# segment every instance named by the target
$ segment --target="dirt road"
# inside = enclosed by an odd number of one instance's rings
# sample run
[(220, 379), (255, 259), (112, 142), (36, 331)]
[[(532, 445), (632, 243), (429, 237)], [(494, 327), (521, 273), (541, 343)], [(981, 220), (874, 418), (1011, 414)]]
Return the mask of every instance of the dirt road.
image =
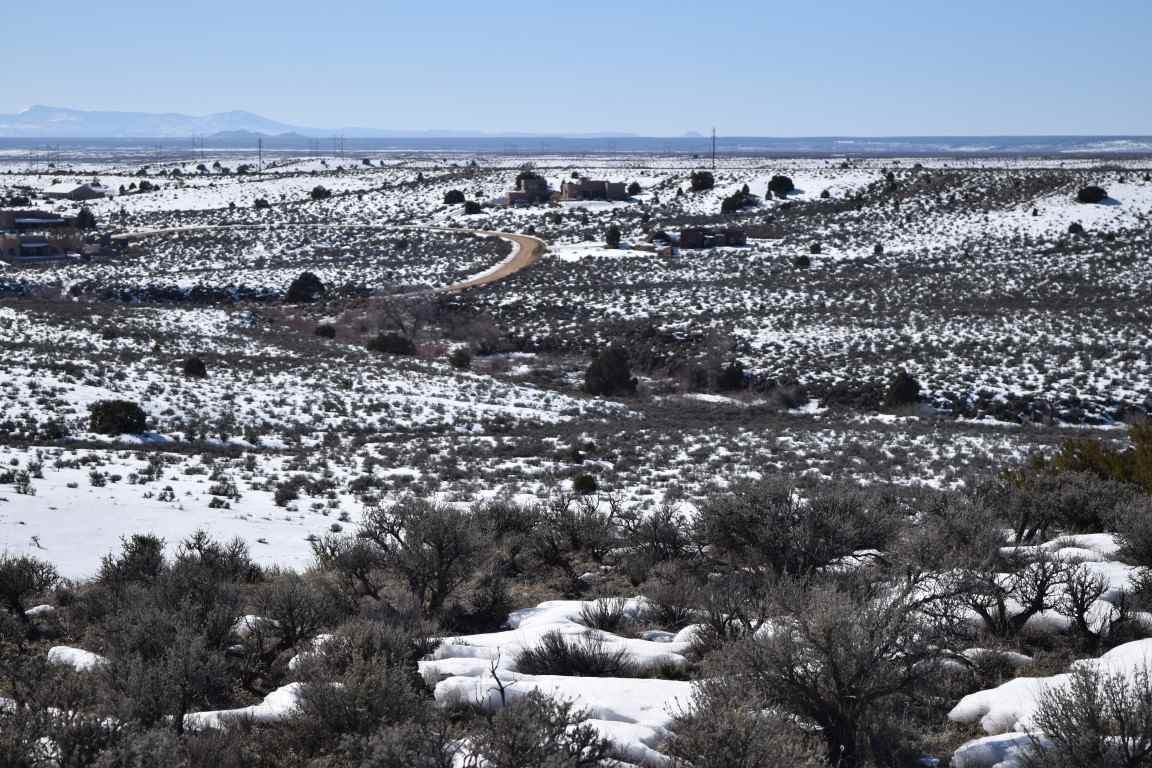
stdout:
[[(513, 243), (513, 252), (504, 260), (485, 271), (460, 282), (406, 293), (401, 296), (413, 296), (431, 294), (454, 293), (498, 282), (534, 264), (547, 249), (546, 242), (534, 236), (494, 231), (406, 225), (383, 227), (364, 225), (292, 225), (323, 229), (408, 230), (446, 232), (503, 238)], [(207, 225), (159, 229), (148, 229), (112, 235), (114, 241), (130, 241), (143, 239), (150, 236), (170, 233), (230, 229), (266, 229), (268, 225)]]

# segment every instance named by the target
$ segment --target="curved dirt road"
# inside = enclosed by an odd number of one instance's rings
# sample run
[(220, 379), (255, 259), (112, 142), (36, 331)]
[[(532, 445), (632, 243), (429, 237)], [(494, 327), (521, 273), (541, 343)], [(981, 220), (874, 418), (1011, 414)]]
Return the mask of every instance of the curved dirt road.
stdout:
[[(408, 230), (458, 233), (500, 238), (513, 242), (513, 252), (505, 259), (483, 272), (456, 283), (393, 295), (398, 296), (415, 296), (433, 294), (454, 293), (499, 282), (534, 264), (547, 249), (546, 242), (534, 236), (496, 231), (412, 225), (398, 225), (394, 226), (303, 224), (294, 226), (321, 229), (359, 229), (379, 231), (398, 230)], [(140, 230), (112, 235), (110, 239), (120, 241), (132, 241), (155, 235), (188, 232), (233, 229), (266, 229), (269, 225), (237, 225), (208, 225)]]
[(490, 231), (462, 230), (477, 235), (496, 237), (512, 241), (514, 249), (508, 258), (486, 271), (460, 282), (445, 286), (429, 289), (429, 293), (453, 293), (487, 285), (500, 281), (534, 264), (547, 249), (546, 242), (533, 236)]

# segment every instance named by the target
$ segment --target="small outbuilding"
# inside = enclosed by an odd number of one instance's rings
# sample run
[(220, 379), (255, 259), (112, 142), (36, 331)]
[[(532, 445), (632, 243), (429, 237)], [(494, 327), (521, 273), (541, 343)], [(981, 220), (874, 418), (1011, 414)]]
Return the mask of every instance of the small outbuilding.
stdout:
[(76, 201), (82, 201), (102, 198), (110, 196), (109, 190), (96, 182), (88, 183), (62, 183), (51, 185), (43, 191), (44, 196), (51, 199), (64, 199)]

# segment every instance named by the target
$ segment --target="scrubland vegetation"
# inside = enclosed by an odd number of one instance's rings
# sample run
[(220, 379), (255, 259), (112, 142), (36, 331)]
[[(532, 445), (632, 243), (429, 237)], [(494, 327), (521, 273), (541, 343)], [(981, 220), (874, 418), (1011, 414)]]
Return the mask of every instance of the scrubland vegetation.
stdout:
[[(38, 199), (53, 179), (95, 175), (125, 194), (87, 204), (114, 256), (0, 270), (0, 765), (71, 768), (169, 766), (433, 767), (752, 766), (1137, 766), (1152, 763), (1148, 662), (1152, 649), (1152, 432), (1147, 424), (1150, 178), (1144, 161), (727, 158), (711, 171), (692, 158), (650, 156), (278, 158), (260, 171), (241, 153), (203, 162), (76, 161), (49, 171), (0, 166), (5, 206), (75, 212), (71, 203)], [(585, 175), (627, 184), (627, 199), (502, 205), (519, 178), (558, 184)], [(484, 287), (455, 291), (457, 282), (501, 268), (520, 253), (519, 232), (548, 244), (540, 259)]]
[[(602, 494), (557, 493), (538, 504), (501, 499), (467, 505), (409, 496), (387, 505), (364, 493), (366, 512), (358, 524), (313, 540), (314, 563), (301, 571), (259, 566), (242, 540), (222, 541), (200, 531), (172, 548), (153, 534), (128, 535), (89, 580), (64, 580), (40, 557), (4, 555), (0, 562), (4, 654), (0, 749), (9, 765), (132, 765), (157, 750), (175, 765), (203, 765), (222, 759), (260, 765), (450, 765), (458, 761), (507, 766), (608, 764), (610, 757), (645, 765), (912, 765), (925, 755), (943, 756), (978, 733), (954, 708), (964, 696), (1026, 677), (1062, 671), (1071, 663), (1152, 638), (1147, 572), (1152, 567), (1149, 433), (1141, 428), (1130, 449), (1116, 452), (1087, 439), (1066, 444), (1050, 461), (1011, 467), (963, 491), (944, 492), (799, 483), (768, 476), (709, 494), (691, 512), (671, 499), (650, 515), (636, 515)], [(1067, 686), (1054, 686), (1037, 700), (1038, 736), (1020, 747), (1022, 764), (1077, 764), (1092, 738), (1103, 765), (1139, 765), (1117, 756), (1152, 739), (1140, 702), (1150, 694), (1147, 674), (1080, 667)], [(632, 679), (640, 686), (675, 685), (655, 698), (664, 715), (648, 715), (651, 734), (637, 739), (618, 730), (621, 715), (565, 696), (567, 681), (585, 678)]]

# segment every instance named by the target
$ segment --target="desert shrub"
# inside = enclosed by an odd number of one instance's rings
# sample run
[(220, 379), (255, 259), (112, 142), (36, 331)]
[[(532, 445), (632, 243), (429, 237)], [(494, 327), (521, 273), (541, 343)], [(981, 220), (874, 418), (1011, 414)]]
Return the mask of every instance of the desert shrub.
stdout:
[(94, 768), (151, 768), (162, 765), (183, 768), (191, 768), (185, 759), (180, 741), (171, 731), (158, 728), (154, 729), (134, 729), (119, 734), (116, 742), (102, 753), (93, 764)]
[(324, 200), (330, 198), (332, 195), (331, 191), (320, 185), (316, 185), (310, 192), (310, 196), (311, 200), (316, 201)]
[(416, 345), (411, 339), (402, 334), (391, 332), (381, 332), (367, 342), (366, 347), (371, 351), (382, 354), (409, 356), (416, 354)]
[(910, 700), (923, 691), (936, 671), (942, 629), (925, 619), (922, 585), (909, 580), (894, 587), (858, 580), (835, 587), (782, 582), (772, 594), (776, 612), (791, 630), (765, 633), (737, 644), (734, 657), (752, 699), (804, 718), (819, 726), (829, 764), (850, 768), (865, 764), (877, 746), (873, 739), (889, 729), (884, 716), (895, 699)]
[(979, 619), (983, 630), (989, 635), (999, 638), (1014, 638), (1019, 636), (1032, 617), (1059, 607), (1076, 564), (1042, 555), (1032, 562), (1006, 564), (992, 558), (976, 566), (952, 571), (940, 581), (954, 597), (955, 603), (966, 608)]
[(634, 394), (636, 390), (637, 380), (632, 377), (627, 351), (619, 347), (610, 347), (599, 354), (588, 367), (585, 374), (585, 390), (590, 394), (598, 396), (611, 396), (621, 394)]
[(137, 582), (145, 583), (154, 580), (163, 573), (167, 565), (164, 554), (165, 540), (152, 534), (134, 534), (128, 537), (121, 537), (121, 550), (118, 556), (106, 555), (102, 558), (102, 563), (97, 578), (100, 583), (115, 585)]
[(108, 661), (98, 668), (103, 681), (112, 695), (113, 709), (118, 717), (147, 728), (170, 722), (175, 734), (183, 733), (185, 715), (195, 707), (217, 708), (228, 705), (231, 685), (225, 649), (237, 606), (235, 600), (224, 599), (224, 592), (212, 588), (209, 605), (199, 602), (194, 590), (182, 599), (175, 594), (192, 586), (191, 582), (173, 581), (148, 590), (136, 590), (134, 599), (118, 601), (115, 611), (103, 624)]
[(774, 175), (770, 180), (768, 186), (768, 195), (783, 199), (795, 189), (792, 179), (783, 175)]
[(261, 568), (252, 559), (249, 547), (243, 539), (236, 537), (226, 542), (215, 540), (205, 530), (197, 530), (179, 544), (172, 565), (172, 573), (178, 584), (183, 570), (192, 578), (221, 582), (249, 584), (259, 582), (263, 576)]
[(313, 273), (307, 271), (300, 274), (289, 286), (284, 298), (286, 303), (308, 303), (313, 302), (323, 297), (326, 292), (326, 288), (321, 280)]
[(473, 215), (482, 213), (482, 206), (479, 202), (473, 201), (465, 201), (463, 205), (463, 211), (464, 215)]
[(91, 210), (86, 206), (81, 208), (76, 217), (75, 226), (82, 230), (91, 230), (97, 228), (97, 221)]
[(721, 392), (742, 390), (747, 387), (746, 374), (743, 364), (737, 360), (730, 363), (722, 369), (716, 379), (716, 389)]
[(1097, 204), (1107, 199), (1108, 195), (1106, 190), (1098, 186), (1087, 186), (1079, 190), (1077, 194), (1077, 201), (1083, 204)]
[(795, 256), (792, 260), (792, 265), (800, 269), (806, 269), (810, 267), (812, 262), (811, 258), (805, 254)]
[(605, 236), (605, 241), (608, 248), (613, 249), (619, 249), (621, 242), (622, 234), (619, 226), (612, 222), (607, 228)]
[(184, 360), (182, 364), (182, 371), (184, 376), (190, 378), (207, 378), (207, 370), (206, 365), (202, 359), (198, 357), (191, 357)]
[(430, 650), (423, 639), (429, 628), (398, 622), (391, 623), (354, 621), (339, 628), (314, 651), (303, 655), (299, 673), (304, 685), (301, 691), (299, 725), (312, 752), (329, 748), (344, 735), (369, 735), (382, 726), (395, 725), (428, 718), (432, 698), (417, 673), (416, 659)]
[(790, 768), (817, 768), (825, 764), (811, 742), (812, 737), (803, 733), (797, 726), (770, 712), (767, 704), (750, 693), (747, 686), (735, 679), (728, 677), (697, 682), (691, 701), (677, 715), (670, 729), (672, 735), (662, 744), (662, 751), (673, 759), (673, 765), (682, 768), (767, 768), (771, 766), (786, 766)]
[(592, 629), (618, 634), (632, 621), (626, 610), (627, 606), (627, 599), (622, 597), (610, 597), (597, 599), (582, 606), (580, 614), (576, 621), (581, 624)]
[(901, 520), (890, 497), (835, 490), (819, 492), (805, 501), (795, 487), (778, 481), (742, 482), (729, 490), (712, 494), (701, 502), (692, 534), (698, 545), (709, 548), (712, 555), (734, 567), (760, 569), (779, 574), (809, 574), (856, 550), (868, 548), (882, 549), (894, 534)]
[(358, 535), (374, 544), (380, 550), (385, 567), (403, 579), (417, 603), (427, 611), (438, 612), (456, 591), (473, 573), (482, 549), (474, 513), (443, 504), (436, 504), (406, 496), (389, 509), (378, 507), (367, 512)]
[(368, 737), (345, 737), (330, 762), (322, 762), (315, 768), (455, 768), (463, 763), (464, 746), (447, 717), (433, 717), (428, 719), (383, 726)]
[(518, 539), (531, 533), (540, 522), (542, 517), (541, 509), (536, 505), (521, 504), (507, 499), (493, 499), (477, 505), (473, 512), (478, 525), (483, 529), (484, 535), (499, 542), (509, 539)]
[(629, 196), (633, 196), (638, 195), (642, 193), (641, 185), (637, 182), (633, 181), (628, 186), (626, 191)]
[(1069, 234), (1077, 235), (1081, 235), (1085, 234), (1085, 229), (1083, 225), (1079, 222), (1075, 222), (1070, 224), (1067, 230)]
[(635, 677), (637, 670), (624, 649), (610, 649), (594, 632), (577, 637), (569, 637), (557, 631), (550, 631), (541, 636), (539, 645), (522, 650), (515, 660), (517, 671), (525, 674), (548, 675), (561, 675), (585, 677)]
[(599, 768), (611, 754), (610, 743), (591, 725), (584, 722), (591, 715), (574, 707), (571, 703), (551, 698), (537, 691), (532, 691), (500, 709), (471, 739), (471, 747), (476, 756), (489, 768)]
[(670, 562), (656, 565), (652, 570), (649, 580), (645, 586), (647, 603), (643, 618), (645, 622), (673, 631), (684, 628), (696, 620), (697, 612), (694, 607), (699, 601), (700, 592), (697, 583), (676, 564)]
[(1005, 478), (987, 484), (981, 489), (985, 499), (1012, 528), (1017, 541), (1024, 542), (1047, 538), (1055, 531), (1066, 533), (1100, 532), (1116, 526), (1139, 525), (1139, 514), (1129, 519), (1117, 512), (1134, 500), (1138, 490), (1129, 485), (1081, 471), (1055, 472), (1032, 472), (1024, 471), (1011, 474)]
[(578, 561), (590, 559), (598, 563), (621, 542), (612, 512), (600, 510), (597, 499), (577, 496), (554, 498), (551, 503), (539, 510), (538, 517), (526, 544), (526, 552), (543, 566), (560, 570), (568, 580), (567, 592), (580, 593), (586, 586), (576, 567)]
[(355, 598), (364, 597), (379, 598), (384, 582), (382, 575), (387, 564), (386, 553), (370, 541), (357, 537), (330, 535), (312, 542), (313, 554), (320, 569), (335, 576), (346, 594)]
[(263, 210), (268, 209), (271, 207), (269, 202), (263, 198), (257, 198), (254, 202), (254, 208), (257, 210)]
[(465, 195), (461, 190), (453, 189), (445, 193), (444, 202), (447, 205), (457, 205), (465, 203)]
[(1101, 478), (1134, 485), (1146, 493), (1152, 493), (1152, 422), (1142, 422), (1131, 425), (1129, 429), (1130, 447), (1118, 447), (1097, 439), (1078, 438), (1065, 441), (1051, 457), (1035, 459), (1032, 465), (1033, 470), (1057, 472), (1087, 472)]
[(147, 418), (142, 408), (134, 402), (122, 400), (101, 400), (89, 406), (90, 417), (89, 422), (91, 431), (99, 434), (116, 435), (128, 433), (139, 433), (145, 431)]
[(334, 339), (336, 336), (336, 328), (329, 324), (322, 324), (315, 327), (314, 331), (314, 335), (321, 338), (330, 339)]
[(271, 628), (269, 633), (275, 636), (276, 643), (264, 651), (268, 654), (294, 648), (313, 637), (322, 629), (336, 623), (344, 617), (344, 606), (315, 580), (305, 578), (293, 572), (288, 572), (265, 580), (259, 587), (254, 599), (258, 613)]
[(689, 546), (688, 527), (685, 516), (675, 504), (665, 503), (646, 513), (630, 511), (622, 512), (619, 519), (625, 544), (638, 554), (650, 565), (679, 559), (685, 555)]
[(690, 187), (693, 192), (699, 192), (714, 189), (715, 181), (713, 174), (708, 171), (694, 171), (690, 177)]
[(471, 634), (472, 633), (493, 632), (502, 629), (508, 616), (516, 607), (508, 581), (503, 574), (504, 568), (498, 566), (490, 571), (480, 575), (464, 601), (451, 607), (441, 620), (441, 624), (452, 631)]
[(721, 205), (721, 213), (726, 215), (735, 213), (746, 208), (754, 207), (759, 204), (759, 199), (747, 191), (747, 186), (744, 190), (738, 191), (723, 199)]
[(582, 495), (589, 495), (598, 492), (598, 484), (595, 477), (588, 473), (582, 473), (573, 477), (572, 484), (573, 492)]
[(1125, 561), (1152, 569), (1152, 497), (1142, 496), (1117, 505), (1111, 513), (1121, 547), (1118, 555)]
[(465, 347), (458, 347), (449, 354), (448, 361), (451, 366), (459, 370), (468, 370), (471, 366), (473, 358), (472, 353)]
[(1032, 719), (1037, 735), (1023, 754), (1021, 761), (1026, 768), (1078, 768), (1085, 766), (1104, 768), (1130, 768), (1152, 765), (1152, 682), (1146, 669), (1130, 677), (1122, 673), (1106, 673), (1087, 666), (1073, 671), (1066, 685), (1051, 687), (1040, 696)]
[(915, 404), (919, 399), (921, 386), (913, 377), (904, 370), (899, 370), (889, 382), (886, 390), (884, 402), (889, 406), (898, 406)]
[(302, 476), (296, 476), (280, 482), (276, 485), (273, 496), (275, 505), (282, 507), (285, 506), (290, 502), (298, 499), (301, 488), (306, 482), (306, 478)]
[(0, 552), (0, 600), (5, 608), (22, 621), (28, 621), (24, 613), (26, 600), (51, 589), (58, 583), (59, 577), (54, 567), (49, 563), (27, 555), (15, 556)]

